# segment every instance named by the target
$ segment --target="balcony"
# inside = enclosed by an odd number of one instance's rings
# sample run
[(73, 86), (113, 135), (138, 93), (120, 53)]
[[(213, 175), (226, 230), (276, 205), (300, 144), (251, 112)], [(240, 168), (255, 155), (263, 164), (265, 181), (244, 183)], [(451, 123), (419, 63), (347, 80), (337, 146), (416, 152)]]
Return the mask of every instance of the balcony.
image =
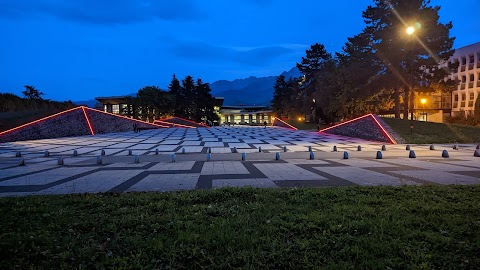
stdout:
[(473, 82), (469, 82), (468, 87), (470, 89), (474, 87), (474, 82), (472, 81)]
[(460, 90), (462, 90), (466, 89), (466, 83), (461, 83), (460, 86)]
[(473, 107), (473, 100), (470, 100), (468, 103), (468, 107)]
[(461, 108), (465, 107), (465, 101), (462, 101), (460, 104), (460, 106)]
[(458, 106), (458, 102), (454, 102), (452, 108), (457, 108)]
[(469, 70), (473, 70), (474, 68), (474, 63), (470, 63), (468, 69)]
[(462, 65), (461, 68), (461, 72), (467, 71), (466, 70), (466, 65)]

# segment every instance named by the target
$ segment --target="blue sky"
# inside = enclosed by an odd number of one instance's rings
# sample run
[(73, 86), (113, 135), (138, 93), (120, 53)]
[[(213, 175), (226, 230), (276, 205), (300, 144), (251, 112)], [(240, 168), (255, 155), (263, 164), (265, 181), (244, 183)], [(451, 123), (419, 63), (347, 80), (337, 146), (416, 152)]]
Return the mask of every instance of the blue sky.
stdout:
[[(100, 96), (117, 95), (133, 93), (143, 86), (154, 84), (166, 89), (173, 73), (182, 78), (188, 74), (208, 82), (224, 79), (230, 80), (252, 76), (264, 76), (277, 75), (295, 66), (310, 45), (317, 42), (322, 43), (332, 52), (340, 50), (347, 38), (360, 32), (364, 26), (361, 14), (373, 2), (369, 0), (342, 0), (330, 1), (308, 0), (291, 1), (281, 0), (127, 0), (0, 0), (0, 92), (10, 92), (19, 94), (27, 83), (46, 93), (45, 98), (60, 100), (85, 100)], [(480, 41), (480, 21), (475, 18), (479, 0), (431, 0), (432, 4), (442, 6), (439, 19), (443, 22), (452, 21), (454, 26), (452, 33), (456, 38), (455, 47), (460, 47)]]

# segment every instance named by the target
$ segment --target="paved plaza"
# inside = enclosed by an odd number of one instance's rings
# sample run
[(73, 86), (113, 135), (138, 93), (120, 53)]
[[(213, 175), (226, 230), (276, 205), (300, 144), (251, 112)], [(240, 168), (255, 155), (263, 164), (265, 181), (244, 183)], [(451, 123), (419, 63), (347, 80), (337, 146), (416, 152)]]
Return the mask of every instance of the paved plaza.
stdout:
[[(189, 129), (174, 128), (150, 130), (135, 133), (131, 132), (64, 138), (6, 143), (0, 144), (0, 196), (19, 196), (23, 195), (115, 192), (171, 191), (249, 186), (271, 188), (313, 186), (320, 187), (358, 185), (372, 186), (381, 185), (395, 186), (403, 185), (448, 184), (480, 184), (480, 158), (473, 156), (475, 145), (460, 145), (458, 150), (453, 149), (453, 144), (435, 146), (435, 150), (429, 150), (430, 145), (411, 145), (418, 158), (409, 158), (405, 145), (387, 145), (387, 150), (383, 152), (383, 159), (375, 159), (377, 151), (381, 150), (381, 143), (314, 132), (292, 130), (274, 127), (247, 127), (243, 126)], [(450, 154), (450, 158), (442, 158), (441, 153), (445, 148)], [(344, 150), (349, 153), (349, 159), (343, 159)], [(24, 159), (26, 166), (18, 166), (20, 159)], [(309, 146), (314, 154), (314, 160), (310, 159)], [(64, 164), (58, 165), (58, 158), (63, 158)], [(276, 153), (280, 153), (280, 160), (275, 160)], [(98, 156), (103, 161), (97, 165)], [(331, 151), (337, 145), (338, 152)], [(21, 152), (21, 157), (16, 157), (17, 152)], [(363, 151), (357, 151), (360, 144)], [(243, 152), (247, 158), (242, 161)], [(171, 161), (175, 153), (175, 162)], [(44, 155), (47, 150), (50, 156)], [(138, 163), (134, 162), (138, 155)]]

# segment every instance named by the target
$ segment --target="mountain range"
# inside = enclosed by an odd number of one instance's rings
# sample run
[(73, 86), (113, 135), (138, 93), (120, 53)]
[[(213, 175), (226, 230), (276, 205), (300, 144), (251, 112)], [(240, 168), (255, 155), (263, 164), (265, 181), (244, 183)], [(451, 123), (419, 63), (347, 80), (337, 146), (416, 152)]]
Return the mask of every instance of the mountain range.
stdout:
[[(244, 79), (236, 79), (232, 81), (222, 80), (216, 81), (210, 84), (212, 95), (216, 97), (224, 97), (224, 105), (264, 105), (268, 106), (273, 98), (274, 86), (276, 80), (278, 76), (274, 76), (258, 77), (252, 76)], [(284, 75), (287, 79), (291, 77), (296, 78), (300, 77), (302, 75), (298, 69), (295, 67), (290, 70), (284, 72), (280, 75)], [(75, 104), (86, 105), (92, 107), (96, 104), (96, 100), (89, 100), (87, 101), (76, 101)], [(128, 94), (132, 96), (136, 94)]]

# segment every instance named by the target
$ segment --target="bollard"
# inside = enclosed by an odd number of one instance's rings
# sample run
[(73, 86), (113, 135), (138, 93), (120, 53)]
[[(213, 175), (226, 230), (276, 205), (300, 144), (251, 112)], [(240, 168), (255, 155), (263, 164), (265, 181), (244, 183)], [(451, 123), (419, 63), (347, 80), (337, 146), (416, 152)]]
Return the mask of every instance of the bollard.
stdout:
[(337, 146), (333, 146), (333, 152), (337, 152), (338, 150), (337, 151)]
[(310, 152), (310, 160), (314, 160), (315, 156), (313, 152)]
[(430, 150), (435, 150), (435, 146), (434, 145), (430, 145)]
[(20, 151), (17, 151), (15, 157), (21, 157), (22, 155)]
[(262, 150), (261, 146), (259, 146), (258, 151), (258, 152), (262, 152)]
[(349, 159), (349, 155), (347, 151), (344, 151), (343, 158), (344, 159)]
[(285, 145), (283, 148), (283, 152), (287, 152), (287, 147)]
[(211, 153), (211, 149), (210, 146), (207, 150), (207, 153)]
[(132, 150), (128, 150), (128, 155), (131, 156), (132, 154)]
[(357, 147), (357, 151), (362, 151), (362, 147), (360, 145)]
[(459, 150), (459, 146), (458, 145), (454, 145), (453, 149), (455, 150)]
[(449, 154), (447, 150), (443, 150), (442, 153), (442, 157), (445, 158), (449, 158)]
[(211, 153), (208, 153), (207, 156), (207, 161), (210, 161), (211, 159)]
[(49, 151), (45, 151), (44, 153), (44, 157), (49, 157), (50, 155)]
[(275, 160), (280, 160), (280, 154), (278, 151), (275, 156)]
[(414, 151), (412, 150), (410, 150), (409, 154), (409, 158), (416, 158), (416, 155)]
[(242, 161), (245, 161), (246, 159), (246, 154), (244, 151), (242, 154)]
[(186, 152), (185, 148), (183, 146), (182, 150), (182, 154), (185, 154)]
[(99, 166), (100, 165), (104, 162), (102, 162), (102, 157), (100, 156), (98, 157), (97, 158), (96, 162)]
[(73, 153), (74, 154), (71, 156), (76, 157), (78, 156), (78, 154), (77, 150), (74, 150)]
[(61, 157), (59, 157), (57, 161), (57, 165), (64, 165), (64, 159)]
[(411, 150), (411, 149), (410, 145), (407, 145), (406, 148), (407, 151)]
[(172, 153), (171, 158), (171, 162), (175, 162), (176, 161), (175, 158), (175, 153)]
[(480, 150), (476, 149), (478, 150), (475, 150), (474, 155), (474, 157), (480, 157)]
[(137, 156), (136, 154), (134, 157), (134, 163), (140, 163), (139, 158), (138, 154)]
[(21, 158), (19, 161), (18, 166), (25, 166), (25, 162), (24, 158)]
[(476, 149), (480, 149), (480, 145), (478, 145), (477, 144)]
[(382, 159), (383, 157), (382, 152), (381, 151), (377, 151), (376, 158), (377, 159)]
[(385, 151), (387, 150), (385, 145), (382, 145), (382, 149), (380, 150)]
[(101, 156), (105, 156), (105, 150), (103, 148), (101, 151)]
[(233, 153), (238, 153), (237, 148), (235, 146), (233, 149)]
[(160, 154), (159, 153), (158, 147), (157, 149), (156, 147), (155, 154), (156, 155)]
[(308, 146), (308, 151), (311, 152), (312, 152), (312, 146)]

